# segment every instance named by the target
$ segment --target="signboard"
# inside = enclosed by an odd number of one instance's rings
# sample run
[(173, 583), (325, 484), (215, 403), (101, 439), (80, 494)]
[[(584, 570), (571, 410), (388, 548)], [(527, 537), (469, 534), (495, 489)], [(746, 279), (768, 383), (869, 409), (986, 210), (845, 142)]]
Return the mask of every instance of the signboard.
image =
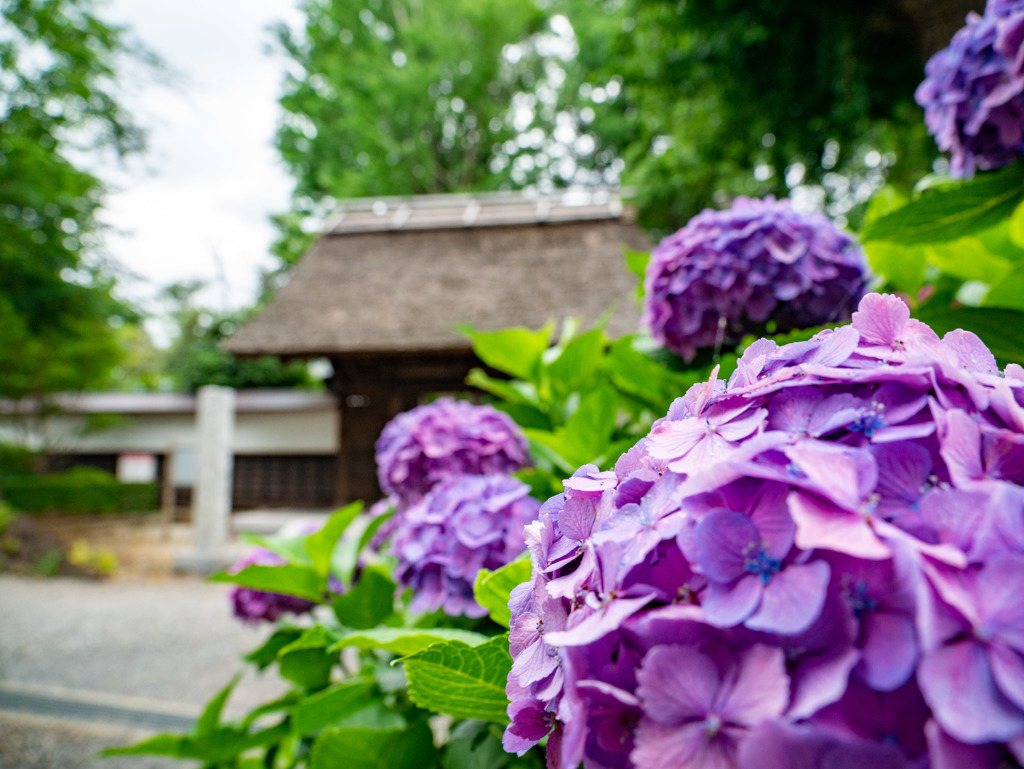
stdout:
[(118, 481), (125, 483), (149, 483), (157, 481), (157, 458), (155, 454), (149, 453), (123, 453), (118, 455), (116, 466), (116, 477)]

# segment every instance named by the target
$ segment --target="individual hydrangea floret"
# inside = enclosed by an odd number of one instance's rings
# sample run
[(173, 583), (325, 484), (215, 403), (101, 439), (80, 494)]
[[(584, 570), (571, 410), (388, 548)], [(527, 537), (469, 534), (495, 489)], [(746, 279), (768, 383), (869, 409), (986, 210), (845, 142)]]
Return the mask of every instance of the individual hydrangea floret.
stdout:
[(490, 406), (443, 398), (398, 415), (385, 427), (375, 445), (379, 484), (384, 492), (397, 498), (400, 508), (419, 499), (438, 483), (454, 476), (464, 474), (512, 473), (530, 465), (528, 446), (518, 426), (506, 415)]
[(833, 766), (998, 768), (1024, 764), (1024, 487), (1024, 369), (1014, 363), (1000, 371), (990, 350), (971, 332), (954, 330), (941, 339), (895, 296), (870, 294), (862, 298), (851, 324), (784, 347), (763, 339), (747, 348), (727, 383), (712, 376), (689, 390), (608, 473), (587, 465), (565, 482), (565, 492), (547, 501), (526, 530), (533, 577), (511, 595), (508, 751), (522, 753), (547, 736), (548, 766), (614, 769), (820, 769)]
[[(316, 604), (302, 598), (240, 586), (234, 586), (229, 595), (235, 617), (247, 623), (274, 622), (286, 614), (304, 614), (312, 610)], [(248, 566), (282, 566), (287, 563), (284, 559), (272, 551), (262, 548), (256, 548), (230, 567), (228, 573), (236, 574)]]
[(1024, 4), (1018, 0), (990, 0), (983, 15), (969, 13), (965, 26), (956, 33), (948, 46), (931, 57), (925, 67), (926, 76), (915, 93), (916, 102), (925, 109), (925, 121), (940, 150), (950, 152), (950, 174), (959, 177), (972, 177), (977, 169), (984, 170), (1002, 167), (1014, 162), (1024, 151)]
[(523, 553), (525, 546), (523, 535), (524, 526), (535, 518), (540, 503), (529, 496), (529, 486), (507, 475), (463, 475), (440, 483), (418, 502), (410, 506), (398, 520), (392, 539), (392, 552), (400, 560), (395, 574), (400, 585), (412, 588), (414, 596), (411, 605), (412, 611), (432, 611), (440, 608), (449, 615), (483, 616), (487, 611), (474, 600), (473, 585), (481, 568), (494, 570), (510, 562)]
[(821, 214), (795, 212), (788, 201), (768, 197), (764, 199), (737, 198), (727, 211), (704, 210), (673, 235), (667, 237), (654, 249), (646, 272), (643, 321), (657, 342), (689, 361), (702, 349), (733, 345), (749, 334), (763, 333), (770, 320), (780, 332), (846, 320), (864, 292), (868, 276), (867, 260), (859, 246)]

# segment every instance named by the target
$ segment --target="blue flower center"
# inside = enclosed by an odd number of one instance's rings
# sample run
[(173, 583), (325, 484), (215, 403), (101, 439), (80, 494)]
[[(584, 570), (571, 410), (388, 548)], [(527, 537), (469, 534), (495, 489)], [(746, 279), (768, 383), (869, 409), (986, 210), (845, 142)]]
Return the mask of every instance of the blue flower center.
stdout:
[(871, 438), (877, 431), (885, 427), (887, 423), (877, 411), (872, 410), (861, 416), (856, 422), (852, 424), (850, 429), (854, 431), (862, 432), (867, 438)]
[(768, 584), (774, 574), (778, 573), (782, 567), (781, 561), (769, 555), (765, 548), (752, 544), (744, 561), (744, 567), (747, 572), (759, 577), (763, 584)]
[(866, 613), (874, 610), (878, 608), (878, 601), (868, 594), (868, 587), (864, 580), (857, 580), (856, 582), (844, 580), (843, 597), (853, 611), (855, 616), (859, 619)]

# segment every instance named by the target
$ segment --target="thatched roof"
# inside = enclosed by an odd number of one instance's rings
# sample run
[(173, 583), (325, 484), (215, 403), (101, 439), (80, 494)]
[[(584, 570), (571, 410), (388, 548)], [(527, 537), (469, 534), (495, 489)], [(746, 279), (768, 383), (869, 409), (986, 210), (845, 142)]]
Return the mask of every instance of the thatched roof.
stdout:
[(637, 329), (639, 311), (633, 298), (637, 280), (626, 268), (622, 248), (649, 249), (650, 245), (618, 198), (606, 192), (583, 196), (459, 195), (349, 202), (328, 223), (320, 237), (298, 263), (290, 281), (264, 311), (227, 341), (225, 348), (239, 355), (370, 357), (383, 355), (461, 352), (470, 349), (467, 339), (452, 329), (463, 322), (484, 331), (519, 325), (538, 329), (548, 321), (577, 316), (589, 324), (614, 307), (608, 331), (616, 335)]

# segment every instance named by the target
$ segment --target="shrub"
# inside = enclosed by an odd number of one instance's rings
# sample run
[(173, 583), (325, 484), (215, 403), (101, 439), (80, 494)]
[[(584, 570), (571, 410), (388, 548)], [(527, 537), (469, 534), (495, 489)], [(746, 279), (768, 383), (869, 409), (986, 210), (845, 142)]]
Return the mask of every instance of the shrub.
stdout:
[(82, 467), (51, 475), (12, 477), (5, 478), (1, 484), (3, 499), (14, 508), (27, 513), (56, 512), (71, 514), (90, 514), (153, 510), (157, 508), (157, 494), (156, 485), (152, 483), (121, 483), (104, 471), (93, 468)]

